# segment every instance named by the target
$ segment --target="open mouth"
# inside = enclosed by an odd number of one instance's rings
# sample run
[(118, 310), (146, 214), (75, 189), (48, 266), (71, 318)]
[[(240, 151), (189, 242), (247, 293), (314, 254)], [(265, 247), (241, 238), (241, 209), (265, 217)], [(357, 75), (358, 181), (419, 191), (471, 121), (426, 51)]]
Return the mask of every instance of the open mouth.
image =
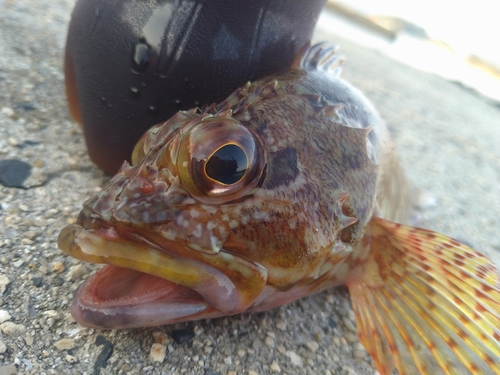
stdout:
[(71, 256), (88, 262), (109, 264), (85, 281), (77, 290), (71, 310), (73, 316), (82, 325), (95, 328), (129, 328), (159, 325), (239, 313), (246, 310), (261, 293), (266, 283), (267, 272), (262, 266), (223, 251), (216, 254), (207, 254), (193, 250), (185, 251), (181, 256), (165, 250), (147, 241), (132, 241), (122, 235), (115, 228), (85, 229), (76, 223), (63, 229), (58, 240), (59, 247)]

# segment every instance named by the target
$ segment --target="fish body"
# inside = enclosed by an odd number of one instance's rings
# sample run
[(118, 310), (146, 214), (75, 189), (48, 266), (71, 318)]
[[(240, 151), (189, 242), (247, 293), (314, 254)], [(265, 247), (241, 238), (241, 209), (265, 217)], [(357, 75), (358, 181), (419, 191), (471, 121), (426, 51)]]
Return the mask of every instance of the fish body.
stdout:
[(339, 77), (343, 61), (335, 52), (335, 48), (322, 44), (304, 48), (287, 72), (245, 85), (219, 104), (177, 113), (169, 120), (150, 129), (135, 148), (131, 166), (127, 162), (98, 195), (86, 201), (76, 223), (64, 228), (58, 240), (61, 250), (84, 261), (109, 264), (87, 280), (76, 292), (71, 314), (83, 325), (98, 328), (126, 328), (157, 325), (269, 309), (330, 287), (346, 284), (350, 291), (360, 340), (374, 359), (380, 374), (388, 374), (395, 366), (401, 374), (459, 373), (500, 374), (500, 288), (496, 269), (488, 258), (444, 235), (402, 224), (409, 218), (413, 192), (394, 153), (385, 126), (368, 100), (356, 89)]

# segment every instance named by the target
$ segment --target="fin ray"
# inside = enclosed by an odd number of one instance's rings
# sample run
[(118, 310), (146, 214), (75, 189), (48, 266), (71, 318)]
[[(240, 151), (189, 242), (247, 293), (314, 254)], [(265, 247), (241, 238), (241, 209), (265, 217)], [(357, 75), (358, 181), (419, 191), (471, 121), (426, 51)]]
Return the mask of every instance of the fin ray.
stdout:
[[(449, 237), (425, 230), (392, 223), (374, 216), (367, 229), (365, 244), (369, 244), (371, 252), (353, 275), (346, 283), (350, 291), (356, 317), (358, 321), (358, 334), (361, 342), (374, 359), (381, 374), (390, 374), (392, 366), (396, 367), (400, 375), (419, 374), (479, 374), (500, 375), (500, 284), (494, 264), (486, 257)], [(390, 352), (393, 358), (386, 358)]]

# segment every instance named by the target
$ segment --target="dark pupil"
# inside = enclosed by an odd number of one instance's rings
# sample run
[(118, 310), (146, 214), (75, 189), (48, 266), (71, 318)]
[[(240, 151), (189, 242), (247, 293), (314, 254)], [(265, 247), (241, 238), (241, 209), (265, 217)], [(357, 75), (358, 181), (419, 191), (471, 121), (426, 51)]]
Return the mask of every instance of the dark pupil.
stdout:
[(230, 144), (222, 147), (213, 154), (207, 162), (205, 167), (207, 175), (212, 179), (227, 185), (235, 183), (242, 178), (247, 168), (247, 158), (243, 150), (238, 146)]

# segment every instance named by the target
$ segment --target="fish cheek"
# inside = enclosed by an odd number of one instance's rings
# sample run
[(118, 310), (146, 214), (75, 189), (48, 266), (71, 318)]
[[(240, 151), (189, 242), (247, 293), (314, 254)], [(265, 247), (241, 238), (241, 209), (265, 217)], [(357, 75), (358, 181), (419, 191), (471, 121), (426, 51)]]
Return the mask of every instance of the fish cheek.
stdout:
[(267, 283), (274, 286), (284, 288), (305, 276), (318, 254), (312, 254), (305, 241), (307, 227), (296, 223), (293, 229), (289, 226), (289, 220), (274, 220), (271, 216), (271, 220), (261, 221), (252, 225), (243, 225), (234, 229), (222, 246), (239, 255), (254, 260), (269, 270)]

